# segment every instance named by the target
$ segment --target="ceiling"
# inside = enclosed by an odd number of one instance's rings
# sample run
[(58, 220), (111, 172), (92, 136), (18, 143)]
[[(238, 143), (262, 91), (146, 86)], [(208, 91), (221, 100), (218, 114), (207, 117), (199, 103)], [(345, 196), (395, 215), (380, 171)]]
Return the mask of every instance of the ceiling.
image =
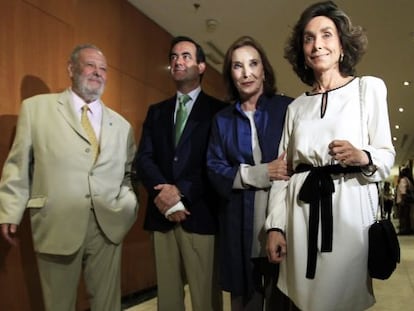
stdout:
[[(295, 97), (308, 89), (293, 72), (289, 64), (283, 57), (283, 48), (294, 24), (303, 10), (315, 1), (302, 0), (147, 0), (127, 0), (172, 35), (185, 35), (191, 37), (202, 45), (207, 55), (208, 63), (221, 72), (223, 56), (229, 46), (234, 40), (243, 35), (250, 35), (262, 44), (275, 70), (279, 92)], [(382, 78), (387, 85), (389, 110), (392, 133), (397, 154), (396, 166), (406, 165), (409, 159), (414, 159), (414, 6), (414, 0), (337, 0), (336, 2), (351, 18), (354, 24), (363, 26), (367, 32), (369, 43), (367, 53), (357, 67), (357, 75), (374, 75)], [(215, 26), (207, 27), (210, 19), (216, 20)], [(403, 86), (404, 81), (410, 81), (410, 86)], [(399, 108), (403, 108), (404, 112), (399, 112)]]

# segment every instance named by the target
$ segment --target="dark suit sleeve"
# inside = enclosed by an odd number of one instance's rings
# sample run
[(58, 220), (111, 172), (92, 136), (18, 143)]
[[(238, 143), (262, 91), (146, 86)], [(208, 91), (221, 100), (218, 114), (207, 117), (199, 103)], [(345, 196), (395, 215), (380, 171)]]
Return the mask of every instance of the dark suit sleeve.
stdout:
[(230, 196), (233, 187), (233, 183), (239, 167), (239, 165), (233, 165), (228, 161), (228, 157), (226, 155), (226, 149), (225, 142), (227, 135), (231, 131), (230, 129), (226, 130), (226, 124), (220, 123), (217, 115), (212, 124), (211, 134), (210, 137), (207, 154), (207, 158), (208, 176), (215, 188), (215, 189), (221, 196), (226, 197)]
[(157, 111), (152, 107), (150, 107), (145, 120), (143, 126), (142, 134), (138, 149), (134, 161), (134, 167), (138, 178), (144, 185), (149, 193), (155, 196), (157, 191), (153, 189), (157, 184), (168, 183), (155, 161), (154, 144), (152, 135), (154, 126), (157, 126), (156, 121), (156, 115)]

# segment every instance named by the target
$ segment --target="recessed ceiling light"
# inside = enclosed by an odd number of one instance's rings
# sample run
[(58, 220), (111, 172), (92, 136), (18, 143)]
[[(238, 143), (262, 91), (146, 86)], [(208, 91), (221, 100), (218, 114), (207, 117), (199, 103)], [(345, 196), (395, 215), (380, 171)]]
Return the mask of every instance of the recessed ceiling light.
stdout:
[(397, 141), (397, 137), (393, 137), (393, 141)]
[(405, 109), (401, 107), (397, 110), (399, 110), (399, 112), (403, 112), (404, 110)]
[(403, 84), (405, 86), (409, 86), (411, 84), (410, 81), (404, 81)]
[(395, 125), (395, 128), (398, 129), (399, 129), (399, 125)]
[(207, 19), (206, 22), (206, 28), (207, 32), (215, 32), (217, 28), (218, 24), (218, 21), (215, 19)]

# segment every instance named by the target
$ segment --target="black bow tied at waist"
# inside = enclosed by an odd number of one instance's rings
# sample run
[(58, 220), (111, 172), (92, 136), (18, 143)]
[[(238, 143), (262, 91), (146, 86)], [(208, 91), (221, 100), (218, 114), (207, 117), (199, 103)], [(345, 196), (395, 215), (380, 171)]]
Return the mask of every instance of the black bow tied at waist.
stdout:
[(334, 184), (331, 175), (333, 175), (362, 172), (360, 167), (352, 166), (348, 166), (344, 167), (338, 164), (319, 167), (314, 167), (308, 164), (300, 164), (295, 168), (295, 173), (310, 171), (300, 190), (299, 195), (300, 200), (310, 204), (309, 213), (309, 227), (308, 252), (306, 278), (310, 279), (314, 278), (316, 269), (317, 253), (318, 230), (319, 222), (319, 209), (321, 220), (321, 252), (332, 252), (333, 228), (332, 199), (332, 194), (335, 190)]

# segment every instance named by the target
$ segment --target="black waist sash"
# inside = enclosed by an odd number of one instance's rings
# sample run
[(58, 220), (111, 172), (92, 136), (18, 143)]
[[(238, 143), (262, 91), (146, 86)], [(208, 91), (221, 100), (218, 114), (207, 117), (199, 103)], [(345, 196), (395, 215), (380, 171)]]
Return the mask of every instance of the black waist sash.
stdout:
[(319, 167), (314, 167), (308, 164), (299, 164), (296, 168), (295, 173), (310, 171), (300, 190), (299, 195), (300, 200), (310, 204), (309, 213), (309, 232), (307, 265), (306, 278), (310, 279), (314, 278), (316, 269), (317, 253), (318, 230), (319, 222), (319, 209), (321, 220), (321, 252), (332, 252), (333, 226), (332, 203), (332, 194), (335, 190), (333, 181), (331, 175), (362, 172), (359, 166), (348, 166), (344, 167), (338, 164)]

